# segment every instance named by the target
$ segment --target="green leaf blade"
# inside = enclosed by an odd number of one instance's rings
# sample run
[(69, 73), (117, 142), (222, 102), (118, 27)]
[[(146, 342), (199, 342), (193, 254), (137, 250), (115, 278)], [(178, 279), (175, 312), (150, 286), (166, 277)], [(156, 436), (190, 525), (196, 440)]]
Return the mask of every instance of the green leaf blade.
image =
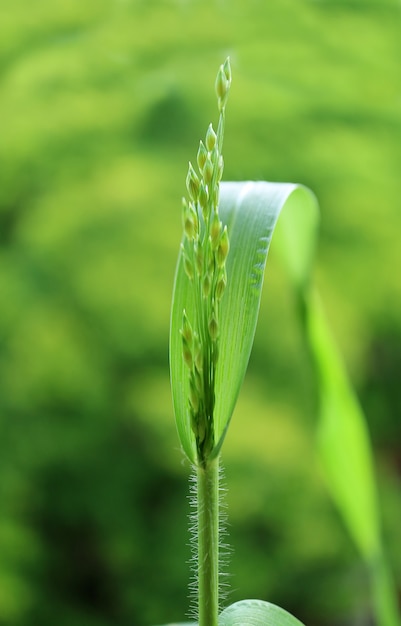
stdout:
[(248, 182), (241, 183), (223, 183), (221, 187), (220, 214), (223, 223), (227, 224), (230, 238), (230, 251), (227, 261), (227, 289), (221, 304), (221, 315), (220, 352), (216, 376), (216, 401), (214, 414), (216, 441), (216, 454), (220, 451), (238, 396), (247, 368), (256, 330), (266, 263), (271, 241), (281, 213), (304, 213), (310, 215), (317, 221), (317, 206), (315, 198), (309, 190), (302, 186), (288, 183)]
[[(230, 252), (227, 259), (227, 287), (221, 303), (219, 326), (220, 330), (219, 345), (220, 352), (216, 372), (214, 417), (215, 439), (214, 457), (219, 453), (233, 412), (247, 367), (253, 343), (258, 316), (266, 261), (273, 233), (283, 208), (288, 206), (288, 213), (301, 214), (301, 224), (305, 215), (312, 216), (312, 221), (317, 219), (317, 207), (315, 198), (309, 190), (302, 186), (289, 183), (247, 182), (221, 183), (219, 214), (223, 224), (227, 225), (230, 243)], [(188, 407), (189, 386), (188, 373), (183, 359), (180, 330), (184, 308), (189, 316), (194, 316), (195, 306), (191, 284), (184, 270), (183, 258), (181, 253), (178, 260), (174, 289), (170, 331), (170, 366), (173, 401), (178, 433), (184, 452), (193, 464), (196, 455), (195, 442), (191, 429)], [(311, 247), (306, 246), (305, 259)], [(301, 266), (307, 265), (306, 260)]]
[(334, 499), (347, 522), (351, 533), (363, 556), (368, 561), (380, 551), (380, 536), (377, 499), (372, 454), (366, 423), (356, 396), (348, 380), (339, 354), (331, 336), (320, 302), (315, 293), (308, 300), (307, 332), (320, 380), (320, 419), (318, 427), (318, 449)]
[[(389, 568), (382, 543), (379, 505), (375, 475), (374, 457), (364, 414), (350, 381), (328, 324), (316, 290), (309, 283), (310, 271), (305, 264), (304, 271), (294, 262), (296, 255), (302, 262), (308, 259), (307, 249), (314, 237), (310, 223), (297, 224), (295, 220), (288, 221), (286, 212), (280, 220), (285, 234), (281, 241), (282, 253), (289, 275), (302, 303), (304, 332), (313, 358), (316, 376), (316, 384), (320, 399), (319, 415), (317, 429), (317, 450), (331, 496), (341, 514), (351, 536), (370, 570), (373, 601), (378, 624), (382, 626), (397, 626), (401, 623), (397, 603), (396, 588), (392, 574)], [(294, 241), (299, 249), (294, 257)]]

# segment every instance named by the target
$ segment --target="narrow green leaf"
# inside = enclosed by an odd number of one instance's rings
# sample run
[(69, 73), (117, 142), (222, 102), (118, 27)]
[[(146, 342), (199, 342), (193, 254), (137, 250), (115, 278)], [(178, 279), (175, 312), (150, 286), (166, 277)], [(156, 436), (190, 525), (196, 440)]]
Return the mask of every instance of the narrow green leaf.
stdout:
[(261, 600), (245, 600), (233, 604), (224, 610), (219, 617), (219, 626), (302, 626), (302, 622), (283, 609), (277, 606)]
[(380, 548), (378, 510), (371, 447), (364, 417), (356, 396), (349, 382), (344, 366), (329, 328), (317, 293), (309, 285), (310, 267), (304, 263), (297, 265), (296, 258), (304, 258), (308, 251), (312, 255), (314, 246), (308, 223), (301, 224), (296, 222), (293, 217), (283, 214), (277, 233), (278, 244), (289, 274), (302, 301), (305, 313), (303, 317), (305, 332), (315, 364), (320, 402), (320, 414), (318, 426), (318, 449), (333, 497), (346, 521), (353, 538), (366, 560), (377, 554)]
[(374, 601), (378, 622), (382, 626), (395, 626), (400, 624), (394, 582), (387, 565), (382, 544), (379, 512), (372, 449), (364, 415), (357, 397), (350, 383), (340, 356), (329, 329), (321, 303), (315, 291), (305, 294), (306, 314), (304, 318), (306, 331), (319, 380), (320, 406), (320, 414), (317, 432), (318, 451), (332, 496), (344, 519), (350, 533), (362, 556), (370, 569)]
[(318, 426), (318, 449), (333, 496), (345, 519), (355, 542), (366, 560), (377, 554), (380, 548), (380, 538), (377, 501), (370, 443), (365, 421), (355, 394), (350, 386), (336, 346), (333, 341), (317, 294), (309, 294), (307, 306), (306, 329), (320, 380), (320, 418)]
[(353, 539), (370, 571), (374, 605), (378, 623), (382, 626), (399, 626), (401, 622), (397, 606), (395, 585), (385, 557), (381, 536), (379, 508), (377, 497), (374, 465), (372, 449), (364, 415), (357, 397), (353, 389), (329, 327), (318, 295), (308, 283), (308, 270), (305, 265), (302, 269), (294, 263), (294, 242), (296, 238), (299, 250), (306, 250), (313, 242), (313, 233), (308, 232), (308, 225), (301, 226), (283, 214), (282, 221), (281, 251), (291, 278), (302, 302), (304, 331), (313, 357), (317, 379), (317, 386), (320, 398), (319, 418), (317, 428), (317, 449), (331, 494)]

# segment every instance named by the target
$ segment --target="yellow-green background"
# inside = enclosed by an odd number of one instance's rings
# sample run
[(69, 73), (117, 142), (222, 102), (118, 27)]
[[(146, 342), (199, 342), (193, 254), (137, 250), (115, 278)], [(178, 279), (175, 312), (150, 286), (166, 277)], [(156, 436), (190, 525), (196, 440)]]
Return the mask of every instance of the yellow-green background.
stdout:
[[(257, 179), (300, 182), (312, 187), (319, 199), (323, 218), (315, 273), (332, 327), (366, 413), (375, 451), (386, 548), (400, 590), (401, 586), (401, 428), (400, 424), (401, 322), (401, 5), (400, 1), (224, 0), (1, 0), (0, 11), (0, 626), (142, 626), (183, 619), (188, 608), (187, 474), (175, 430), (168, 380), (168, 328), (173, 276), (181, 233), (180, 205), (188, 159), (195, 159), (199, 139), (217, 115), (213, 85), (218, 66), (230, 54), (234, 79), (227, 111), (225, 151), (225, 180)], [(300, 333), (289, 288), (273, 255), (269, 261), (260, 321), (248, 375), (224, 448), (231, 555), (231, 601), (253, 596), (279, 603), (310, 625), (365, 624), (371, 610), (367, 573), (328, 495), (314, 450), (315, 398), (308, 358)]]

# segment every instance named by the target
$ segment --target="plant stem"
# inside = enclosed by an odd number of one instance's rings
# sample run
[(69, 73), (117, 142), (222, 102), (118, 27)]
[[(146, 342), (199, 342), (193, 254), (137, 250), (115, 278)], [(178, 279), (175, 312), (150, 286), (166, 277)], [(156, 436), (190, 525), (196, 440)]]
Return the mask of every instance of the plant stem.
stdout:
[(218, 458), (211, 461), (207, 461), (202, 465), (197, 466), (197, 506), (198, 528), (198, 600), (199, 626), (217, 626), (219, 603), (218, 593), (219, 585), (219, 462)]

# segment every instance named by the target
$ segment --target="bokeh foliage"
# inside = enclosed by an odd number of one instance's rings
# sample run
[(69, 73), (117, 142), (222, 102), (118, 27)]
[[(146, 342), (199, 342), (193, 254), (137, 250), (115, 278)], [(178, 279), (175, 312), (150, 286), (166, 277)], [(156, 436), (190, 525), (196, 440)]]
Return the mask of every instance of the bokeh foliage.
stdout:
[[(181, 619), (187, 605), (186, 476), (174, 427), (168, 379), (167, 344), (172, 283), (181, 230), (180, 205), (188, 159), (192, 158), (209, 122), (217, 119), (212, 83), (217, 67), (230, 53), (234, 78), (227, 117), (225, 146), (226, 180), (264, 179), (303, 182), (315, 191), (323, 213), (316, 278), (333, 328), (366, 413), (376, 456), (386, 544), (399, 589), (401, 585), (400, 484), (401, 252), (397, 237), (401, 229), (399, 164), (401, 160), (401, 5), (394, 1), (231, 0), (95, 1), (4, 0), (0, 9), (0, 506), (0, 624), (11, 626), (66, 624), (93, 626), (160, 623)], [(365, 618), (371, 609), (366, 572), (330, 500), (315, 455), (315, 399), (307, 352), (302, 342), (291, 293), (272, 251), (256, 341), (248, 376), (224, 447), (231, 541), (232, 600), (255, 596), (278, 603), (310, 625)]]

